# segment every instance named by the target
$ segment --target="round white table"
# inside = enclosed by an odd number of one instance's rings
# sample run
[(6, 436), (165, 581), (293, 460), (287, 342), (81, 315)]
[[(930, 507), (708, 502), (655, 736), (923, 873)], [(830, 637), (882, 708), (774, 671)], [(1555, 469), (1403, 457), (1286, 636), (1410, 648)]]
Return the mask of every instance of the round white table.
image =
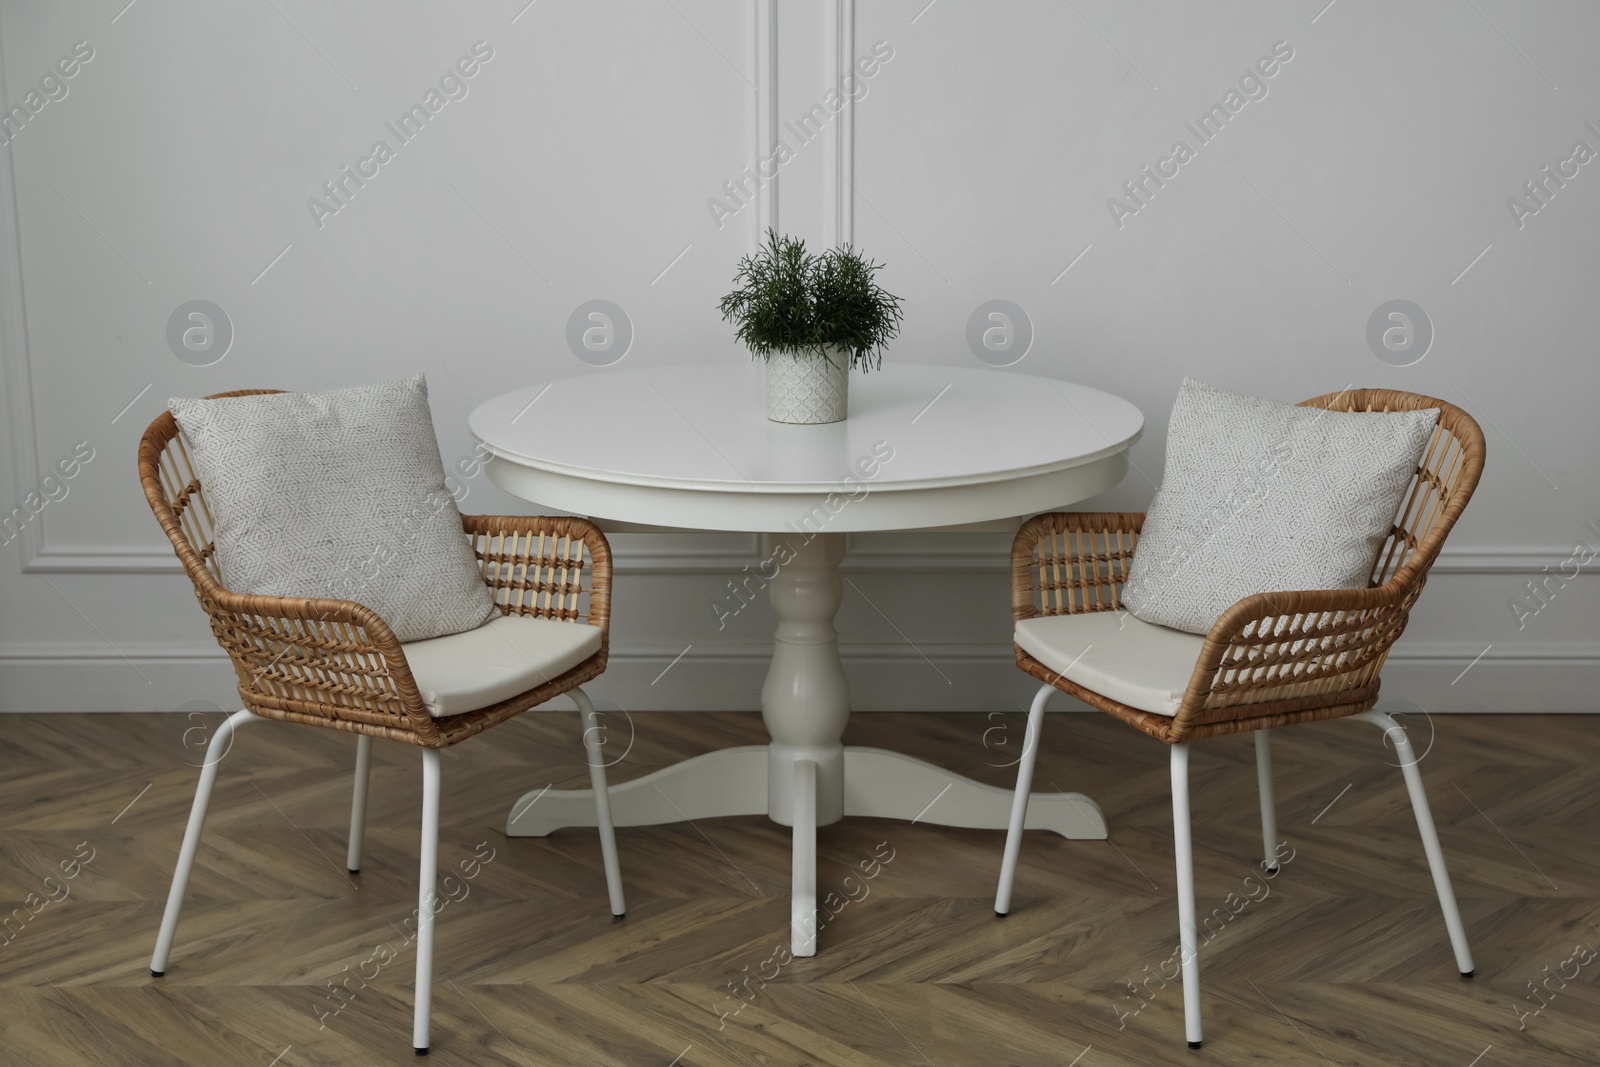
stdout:
[[(848, 815), (894, 818), (965, 827), (1006, 828), (1012, 793), (888, 750), (841, 745), (851, 706), (832, 621), (843, 597), (838, 567), (847, 532), (1015, 528), (1021, 519), (1093, 496), (1120, 482), (1144, 423), (1138, 408), (1115, 396), (1071, 383), (1000, 370), (892, 364), (852, 378), (848, 420), (825, 426), (792, 426), (766, 421), (760, 365), (717, 364), (634, 369), (540, 383), (493, 398), (472, 412), (469, 430), (489, 455), (490, 480), (524, 500), (589, 517), (608, 530), (743, 531), (765, 534), (757, 588), (764, 582), (778, 619), (773, 656), (760, 698), (770, 744), (717, 750), (610, 788), (615, 825), (647, 825), (732, 815), (762, 814), (793, 829), (792, 952), (812, 956), (816, 950), (816, 828)], [(544, 790), (519, 799), (507, 821), (508, 836), (543, 836), (558, 828), (596, 824), (589, 790)], [(1025, 825), (1079, 839), (1104, 839), (1105, 822), (1093, 800), (1074, 792), (1033, 795)]]

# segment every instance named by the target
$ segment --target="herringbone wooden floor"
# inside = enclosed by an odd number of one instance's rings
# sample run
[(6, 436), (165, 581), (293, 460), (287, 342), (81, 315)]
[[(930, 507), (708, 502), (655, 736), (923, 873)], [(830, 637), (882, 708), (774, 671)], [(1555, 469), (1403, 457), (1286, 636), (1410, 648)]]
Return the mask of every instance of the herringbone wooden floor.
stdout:
[[(783, 829), (757, 817), (618, 831), (630, 907), (625, 922), (610, 920), (592, 831), (508, 841), (500, 832), (511, 802), (526, 788), (586, 785), (574, 714), (530, 714), (444, 755), (443, 864), (493, 855), (459, 884), (438, 921), (434, 1061), (470, 1065), (818, 1065), (1136, 1067), (1157, 1064), (1569, 1066), (1600, 1062), (1600, 963), (1574, 946), (1600, 949), (1600, 766), (1595, 719), (1509, 716), (1444, 718), (1422, 765), (1479, 968), (1474, 982), (1456, 976), (1394, 755), (1364, 723), (1317, 724), (1276, 733), (1280, 831), (1295, 852), (1265, 897), (1242, 907), (1201, 954), (1207, 1046), (1198, 1054), (1183, 1046), (1180, 987), (1155, 979), (1177, 936), (1165, 748), (1100, 715), (1050, 716), (1036, 788), (1079, 789), (1098, 799), (1112, 827), (1109, 844), (1028, 835), (1012, 915), (997, 921), (991, 908), (1002, 834), (857, 819), (821, 831), (820, 887), (842, 891), (846, 873), (876, 852), (894, 857), (825, 930), (819, 957), (782, 964), (790, 845)], [(153, 981), (146, 968), (200, 760), (197, 744), (220, 716), (0, 716), (0, 897), (12, 919), (0, 948), (0, 1063), (43, 1067), (92, 1064), (339, 1065), (410, 1063), (409, 998), (414, 960), (404, 925), (414, 907), (420, 760), (408, 746), (377, 743), (365, 870), (351, 879), (343, 867), (353, 737), (276, 723), (248, 728), (225, 760), (169, 972)], [(1259, 859), (1251, 741), (1243, 736), (1199, 744), (1193, 769), (1199, 911), (1222, 908)], [(846, 741), (900, 749), (996, 784), (1010, 783), (1022, 717), (1000, 733), (986, 715), (856, 715)], [(619, 781), (704, 750), (764, 739), (754, 714), (634, 715), (632, 747), (610, 773)], [(323, 983), (376, 972), (336, 1014)], [(608, 752), (627, 748), (628, 723), (613, 719)]]

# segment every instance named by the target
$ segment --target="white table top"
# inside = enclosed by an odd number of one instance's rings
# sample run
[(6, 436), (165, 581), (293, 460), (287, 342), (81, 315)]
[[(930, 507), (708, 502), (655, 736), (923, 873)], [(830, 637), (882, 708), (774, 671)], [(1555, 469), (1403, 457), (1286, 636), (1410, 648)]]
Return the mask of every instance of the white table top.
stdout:
[(1068, 504), (1109, 488), (1126, 473), (1126, 452), (1141, 435), (1144, 417), (1132, 404), (1108, 393), (1075, 384), (996, 369), (890, 364), (875, 372), (852, 374), (849, 419), (822, 427), (773, 424), (765, 418), (762, 367), (753, 363), (642, 368), (543, 382), (496, 397), (472, 412), (470, 432), (494, 457), (487, 467), (491, 479), (512, 493), (541, 504), (616, 522), (683, 529), (783, 531), (832, 495), (835, 505), (824, 512), (830, 532), (956, 526), (1018, 516)]

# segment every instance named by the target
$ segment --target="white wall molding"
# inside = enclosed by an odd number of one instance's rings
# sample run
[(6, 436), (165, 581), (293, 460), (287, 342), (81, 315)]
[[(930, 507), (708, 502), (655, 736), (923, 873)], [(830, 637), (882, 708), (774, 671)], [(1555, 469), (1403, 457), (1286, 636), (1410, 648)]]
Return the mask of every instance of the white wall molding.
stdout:
[(182, 568), (170, 548), (108, 552), (75, 552), (43, 547), (25, 556), (22, 571), (29, 574), (73, 573), (80, 574), (123, 574), (130, 575), (164, 573), (182, 573)]
[[(11, 500), (0, 504), (0, 515), (37, 487), (42, 474), (38, 465), (37, 418), (27, 334), (18, 225), (18, 205), (11, 151), (2, 151), (0, 157), (0, 376), (4, 380), (7, 408), (7, 435)], [(183, 572), (169, 547), (86, 550), (50, 546), (44, 532), (48, 510), (23, 527), (18, 540), (22, 574), (146, 575)], [(752, 48), (756, 77), (751, 135), (756, 166), (773, 152), (778, 140), (778, 82), (779, 26), (776, 0), (753, 0)], [(689, 549), (652, 553), (625, 569), (642, 574), (694, 573), (705, 552)], [(779, 173), (772, 180), (758, 187), (751, 223), (751, 249), (759, 245), (768, 227), (778, 226)], [(0, 55), (0, 115), (9, 110), (3, 59)], [(704, 570), (721, 572), (726, 566), (704, 564)]]
[[(846, 94), (826, 148), (825, 172), (828, 184), (824, 197), (824, 231), (831, 245), (841, 246), (854, 243), (854, 114), (856, 102), (853, 96)], [(843, 79), (854, 72), (855, 54), (855, 0), (832, 0), (827, 9), (827, 41), (831, 42), (831, 85), (836, 88), (842, 87)]]
[[(777, 0), (755, 0), (755, 61), (756, 77), (755, 132), (756, 158), (754, 164), (759, 174), (760, 163), (775, 151), (778, 138), (778, 72), (779, 37)], [(773, 176), (765, 185), (758, 184), (755, 234), (754, 245), (759, 246), (768, 228), (778, 228), (780, 174), (776, 167)]]
[[(39, 477), (35, 431), (34, 398), (29, 357), (18, 220), (18, 210), (12, 154), (9, 148), (0, 153), (0, 262), (0, 373), (3, 377), (7, 404), (7, 431), (12, 502), (0, 504), (0, 512), (22, 506), (23, 497), (37, 487)], [(47, 516), (42, 514), (21, 528), (18, 544), (26, 571), (42, 547), (41, 525)], [(0, 114), (9, 113), (6, 72), (0, 55)]]
[[(1443, 549), (1431, 572), (1435, 574), (1538, 574), (1548, 567), (1553, 569), (1572, 556), (1572, 545), (1548, 547), (1494, 548), (1478, 548), (1453, 551), (1447, 547)], [(1593, 571), (1582, 571), (1589, 575)]]
[[(932, 551), (852, 547), (842, 566), (847, 572), (975, 572), (1004, 573), (1009, 571), (1008, 548), (975, 543), (966, 547), (945, 547)], [(168, 547), (116, 552), (79, 552), (41, 547), (23, 563), (24, 573), (130, 574), (182, 573), (182, 568)], [(678, 546), (641, 552), (618, 551), (613, 562), (617, 573), (646, 575), (665, 574), (734, 574), (762, 559), (756, 535), (751, 535), (749, 550), (741, 552)], [(1570, 545), (1540, 547), (1474, 548), (1455, 551), (1446, 546), (1430, 572), (1434, 575), (1536, 575), (1563, 562), (1573, 553)], [(1579, 574), (1592, 577), (1594, 571), (1586, 569)]]
[[(1009, 571), (1009, 547), (1003, 547), (996, 551), (982, 544), (969, 547), (948, 547), (932, 552), (910, 552), (887, 549), (853, 549), (846, 558), (844, 566), (866, 570), (903, 571), (982, 571), (999, 573)], [(1554, 567), (1572, 555), (1572, 546), (1544, 547), (1451, 549), (1446, 546), (1430, 571), (1430, 575), (1483, 574), (1531, 575), (1540, 573), (1547, 567)], [(1592, 569), (1580, 574), (1593, 576)]]
[[(613, 541), (615, 572), (648, 575), (658, 574), (735, 573), (747, 563), (753, 563), (760, 559), (757, 534), (750, 534), (747, 549), (732, 553), (723, 548), (705, 548), (681, 545), (644, 552), (618, 552)], [(169, 546), (140, 551), (104, 552), (77, 552), (44, 549), (23, 565), (24, 573), (126, 574), (181, 574), (184, 570)]]

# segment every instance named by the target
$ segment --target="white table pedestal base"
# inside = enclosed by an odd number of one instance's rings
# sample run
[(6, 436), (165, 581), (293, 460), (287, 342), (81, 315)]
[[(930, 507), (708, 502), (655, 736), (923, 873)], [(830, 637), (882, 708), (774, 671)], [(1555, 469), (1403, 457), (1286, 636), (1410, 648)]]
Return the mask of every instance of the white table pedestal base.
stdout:
[[(816, 954), (816, 829), (848, 815), (889, 818), (957, 827), (1005, 829), (1010, 815), (1012, 791), (969, 780), (928, 762), (886, 750), (841, 745), (850, 700), (832, 622), (843, 595), (837, 567), (843, 553), (843, 536), (835, 534), (792, 537), (787, 552), (769, 541), (780, 568), (768, 587), (778, 619), (773, 661), (762, 691), (763, 717), (773, 741), (765, 746), (745, 746), (713, 751), (609, 788), (615, 826), (653, 825), (725, 816), (762, 814), (793, 828), (792, 951), (797, 957)], [(543, 836), (558, 828), (595, 826), (595, 811), (590, 790), (543, 790), (528, 793), (515, 804), (505, 826), (508, 836)], [(1107, 824), (1095, 803), (1080, 793), (1032, 794), (1024, 826), (1076, 839), (1105, 839)]]

